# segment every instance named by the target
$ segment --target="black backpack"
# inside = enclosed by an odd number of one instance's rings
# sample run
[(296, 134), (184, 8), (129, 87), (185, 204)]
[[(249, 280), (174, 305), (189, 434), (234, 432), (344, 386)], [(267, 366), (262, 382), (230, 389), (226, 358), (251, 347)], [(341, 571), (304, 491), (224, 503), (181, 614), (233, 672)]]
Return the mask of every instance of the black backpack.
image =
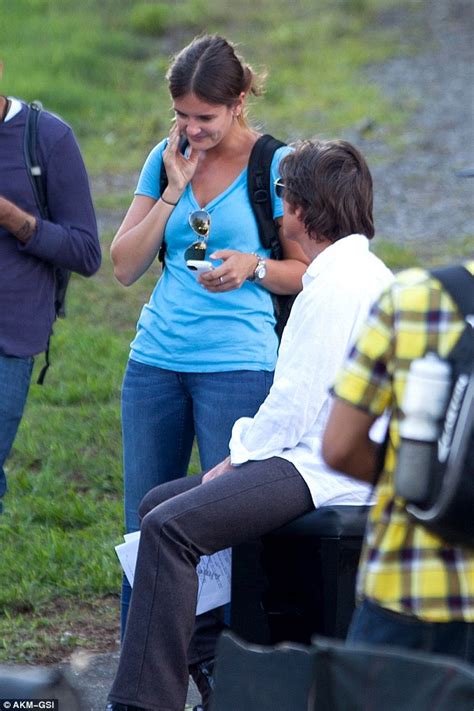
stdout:
[[(266, 133), (256, 141), (250, 155), (248, 166), (247, 186), (249, 198), (258, 226), (260, 242), (264, 248), (270, 250), (270, 258), (275, 259), (282, 259), (282, 249), (272, 212), (270, 179), (271, 171), (271, 165), (275, 151), (286, 144)], [(296, 295), (272, 295), (276, 320), (275, 329), (280, 339)], [(162, 195), (168, 183), (165, 167), (162, 161), (160, 176), (160, 192)], [(163, 241), (159, 254), (159, 258), (164, 266), (165, 260), (166, 245)], [(183, 154), (188, 144), (187, 140), (183, 139), (180, 145), (180, 149)]]
[(474, 276), (462, 266), (457, 266), (433, 270), (429, 273), (440, 282), (456, 303), (467, 323), (459, 340), (447, 358), (451, 366), (451, 393), (444, 418), (442, 432), (438, 445), (438, 454), (430, 471), (430, 478), (427, 488), (428, 503), (414, 504), (407, 501), (406, 510), (415, 521), (451, 543), (474, 546), (474, 326)]
[[(27, 107), (27, 116), (24, 134), (24, 158), (34, 195), (41, 217), (46, 220), (50, 220), (50, 214), (47, 202), (45, 179), (37, 154), (37, 143), (38, 125), (41, 113), (43, 109), (41, 102), (33, 101)], [(54, 301), (55, 309), (55, 317), (65, 317), (65, 296), (71, 274), (70, 270), (59, 267), (54, 267), (55, 291)], [(37, 380), (38, 384), (43, 384), (46, 372), (50, 364), (49, 353), (50, 345), (49, 338), (45, 354), (45, 364), (42, 369)]]

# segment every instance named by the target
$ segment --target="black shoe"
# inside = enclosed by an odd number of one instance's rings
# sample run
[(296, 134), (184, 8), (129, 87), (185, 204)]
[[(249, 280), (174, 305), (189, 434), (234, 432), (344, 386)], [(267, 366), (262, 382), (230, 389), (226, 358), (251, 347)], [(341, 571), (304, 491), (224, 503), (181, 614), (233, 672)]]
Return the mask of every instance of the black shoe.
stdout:
[(202, 699), (202, 705), (195, 706), (193, 711), (206, 711), (208, 710), (211, 697), (214, 686), (214, 679), (213, 675), (214, 659), (209, 659), (209, 660), (189, 666), (189, 672), (197, 687)]
[(147, 711), (142, 707), (138, 707), (130, 705), (123, 704), (116, 702), (108, 702), (105, 711)]

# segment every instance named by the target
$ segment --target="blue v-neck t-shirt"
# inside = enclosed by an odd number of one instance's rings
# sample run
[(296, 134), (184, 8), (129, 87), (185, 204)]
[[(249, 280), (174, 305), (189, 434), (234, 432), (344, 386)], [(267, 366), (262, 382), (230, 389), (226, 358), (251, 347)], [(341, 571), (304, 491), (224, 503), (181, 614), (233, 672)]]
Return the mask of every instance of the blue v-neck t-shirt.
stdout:
[[(202, 207), (212, 216), (208, 243), (207, 256), (220, 249), (232, 249), (269, 257), (269, 250), (265, 250), (260, 243), (257, 225), (247, 193), (247, 167), (232, 184), (205, 206), (198, 205), (190, 183), (170, 216), (165, 229), (166, 251), (166, 266), (139, 318), (136, 336), (131, 345), (130, 357), (138, 362), (180, 372), (215, 372), (239, 370), (274, 370), (279, 342), (274, 329), (275, 323), (273, 305), (270, 292), (258, 284), (246, 281), (241, 288), (223, 293), (210, 293), (201, 286), (192, 272), (185, 266), (184, 251), (198, 239), (188, 223), (189, 213)], [(163, 151), (166, 144), (165, 139), (151, 151), (143, 167), (135, 194), (147, 196), (157, 200), (160, 195), (160, 175)], [(274, 219), (283, 215), (283, 203), (274, 193), (273, 182), (278, 176), (278, 167), (281, 160), (291, 149), (285, 146), (276, 151), (271, 168), (272, 202)]]

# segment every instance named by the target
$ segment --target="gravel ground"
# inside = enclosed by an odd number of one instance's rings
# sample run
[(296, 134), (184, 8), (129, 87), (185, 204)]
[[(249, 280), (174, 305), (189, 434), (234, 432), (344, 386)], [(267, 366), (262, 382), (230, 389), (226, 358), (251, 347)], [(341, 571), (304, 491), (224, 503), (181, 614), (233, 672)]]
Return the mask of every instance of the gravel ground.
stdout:
[[(439, 247), (448, 240), (470, 241), (470, 251), (474, 256), (474, 229), (472, 218), (474, 178), (458, 178), (457, 171), (474, 166), (474, 5), (471, 0), (419, 0), (412, 3), (414, 12), (400, 11), (385, 18), (385, 22), (395, 22), (405, 28), (408, 39), (414, 40), (419, 51), (415, 55), (398, 57), (386, 63), (369, 68), (367, 72), (369, 81), (375, 82), (395, 103), (404, 106), (415, 105), (403, 133), (403, 149), (395, 151), (378, 139), (375, 126), (376, 140), (362, 137), (358, 144), (367, 157), (373, 173), (375, 189), (375, 215), (377, 232), (385, 238), (426, 248), (427, 244), (434, 243)], [(451, 246), (448, 253), (454, 257), (455, 252)]]

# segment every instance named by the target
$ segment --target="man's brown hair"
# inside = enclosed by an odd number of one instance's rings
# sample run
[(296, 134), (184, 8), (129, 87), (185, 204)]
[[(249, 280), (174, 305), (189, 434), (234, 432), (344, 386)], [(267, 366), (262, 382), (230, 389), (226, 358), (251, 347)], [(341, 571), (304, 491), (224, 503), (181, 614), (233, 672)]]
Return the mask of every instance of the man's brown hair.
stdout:
[(371, 174), (363, 156), (354, 146), (344, 140), (318, 141), (302, 141), (295, 146), (295, 150), (284, 158), (279, 166), (285, 189), (285, 199), (293, 209), (300, 207), (303, 213), (303, 220), (307, 233), (316, 240), (327, 239), (334, 242), (352, 233), (360, 233), (371, 239), (374, 235), (373, 210), (373, 188)]

